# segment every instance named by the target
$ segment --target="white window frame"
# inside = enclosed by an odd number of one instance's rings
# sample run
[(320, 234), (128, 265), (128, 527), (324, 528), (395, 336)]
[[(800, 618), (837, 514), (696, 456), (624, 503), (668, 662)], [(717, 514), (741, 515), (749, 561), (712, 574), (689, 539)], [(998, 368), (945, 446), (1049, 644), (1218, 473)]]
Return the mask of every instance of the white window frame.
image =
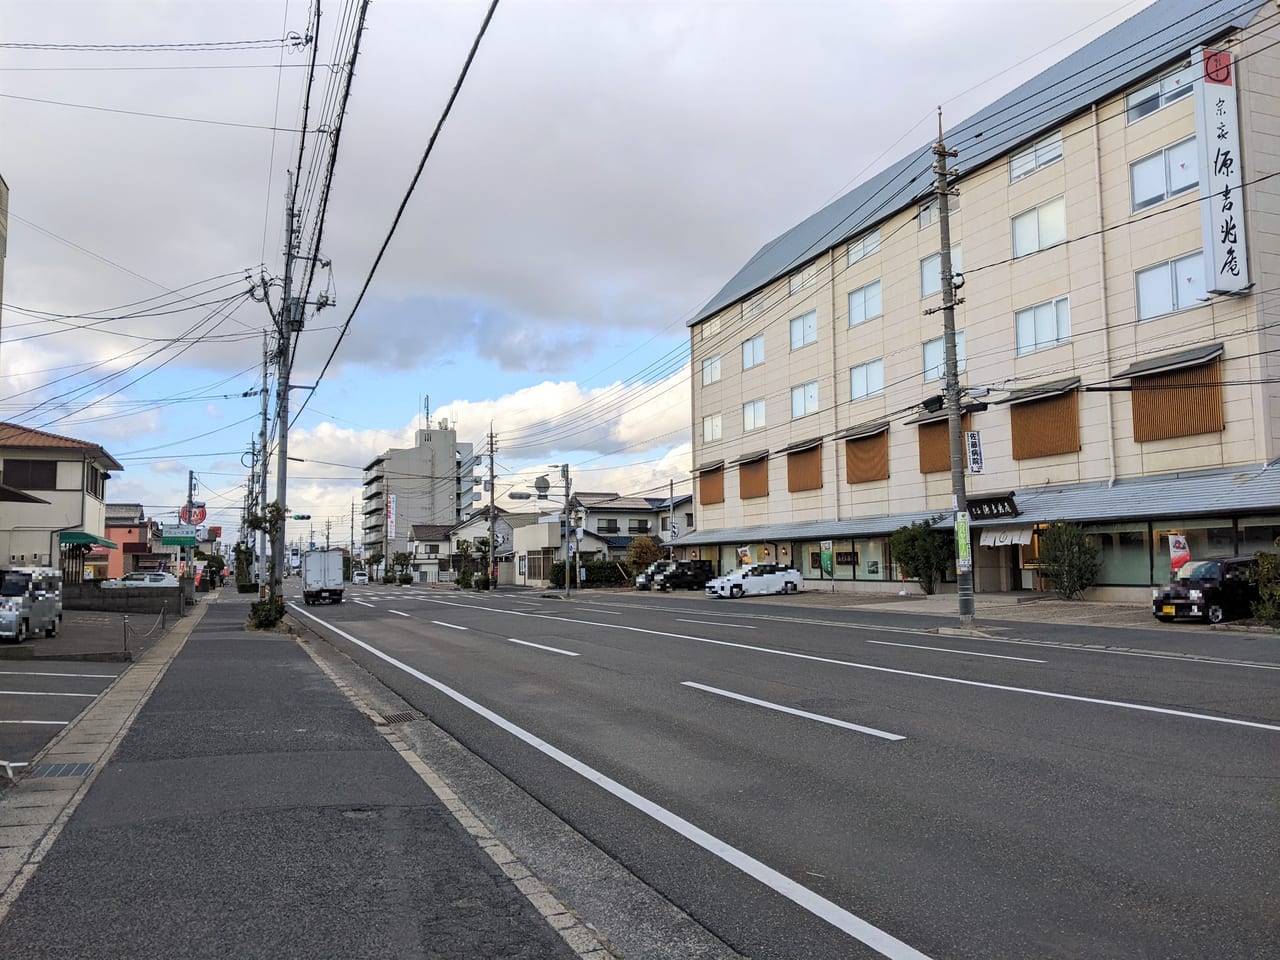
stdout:
[(789, 292), (793, 295), (816, 284), (817, 278), (818, 265), (816, 261), (806, 268), (791, 276), (789, 280)]
[(1016, 182), (1046, 167), (1063, 159), (1063, 141), (1060, 130), (1028, 146), (1009, 159), (1010, 183)]
[[(1191, 94), (1194, 89), (1195, 74), (1190, 66), (1180, 66), (1167, 71), (1126, 96), (1126, 123), (1132, 124)], [(1155, 100), (1155, 106), (1142, 112), (1134, 113), (1143, 105)]]
[[(1020, 213), (1011, 218), (1011, 252), (1014, 259), (1026, 257), (1066, 242), (1066, 219), (1065, 196), (1059, 196)], [(1035, 239), (1033, 247), (1022, 251), (1018, 250), (1018, 228), (1020, 223), (1034, 223)], [(1046, 230), (1046, 223), (1051, 228), (1053, 221), (1048, 219), (1055, 207), (1060, 209), (1061, 235), (1056, 234), (1052, 229)]]
[(705, 341), (711, 337), (717, 335), (721, 329), (721, 317), (716, 317), (702, 323), (701, 330), (700, 340)]
[(875, 253), (879, 252), (881, 239), (879, 226), (849, 244), (847, 250), (847, 264), (851, 265)]
[(702, 360), (702, 384), (705, 386), (718, 382), (721, 378), (721, 355), (715, 356)]
[[(1063, 296), (1015, 311), (1014, 317), (1017, 355), (1021, 356), (1070, 341), (1070, 325), (1069, 296)], [(1046, 323), (1052, 323), (1053, 335), (1048, 337), (1045, 327)], [(1024, 338), (1024, 332), (1030, 334)]]
[[(923, 258), (920, 262), (920, 285), (922, 299), (939, 294), (941, 290), (941, 256), (939, 252)], [(951, 252), (953, 275), (962, 271), (962, 261), (961, 246), (958, 242), (951, 246)], [(938, 278), (937, 282), (938, 286), (936, 290), (926, 290), (926, 279), (932, 280), (932, 273), (926, 273), (927, 265), (931, 263), (936, 260)]]
[(884, 390), (884, 381), (883, 358), (878, 358), (850, 368), (850, 400), (858, 400), (883, 394)]
[[(765, 351), (764, 334), (760, 333), (742, 342), (742, 370), (746, 370), (765, 363)], [(749, 354), (752, 362), (747, 363)]]
[[(922, 344), (922, 354), (924, 378), (926, 382), (945, 378), (945, 338), (940, 336)], [(963, 331), (956, 331), (957, 373), (963, 372), (966, 366), (965, 347), (965, 335)], [(931, 352), (936, 352), (936, 358), (931, 362)]]
[[(792, 420), (815, 414), (819, 411), (819, 395), (818, 381), (814, 380), (791, 388), (791, 400)], [(801, 412), (797, 413), (797, 400), (799, 400), (799, 408)]]
[(743, 429), (744, 433), (762, 429), (767, 425), (766, 420), (767, 407), (765, 398), (761, 398), (743, 403)]
[[(1196, 154), (1196, 138), (1193, 136), (1179, 141), (1133, 162), (1129, 166), (1131, 205), (1134, 212), (1144, 210), (1164, 202), (1173, 197), (1197, 188), (1199, 184), (1199, 169)], [(1140, 201), (1135, 192), (1136, 187), (1135, 172), (1139, 166), (1159, 166), (1164, 189), (1160, 195), (1144, 198)], [(1182, 151), (1186, 156), (1184, 161), (1191, 164), (1193, 176), (1183, 182), (1181, 186), (1174, 188), (1174, 171), (1171, 167), (1174, 151)]]
[[(1145, 321), (1189, 310), (1204, 305), (1208, 298), (1203, 251), (1195, 251), (1170, 260), (1149, 266), (1135, 272), (1135, 306), (1139, 321)], [(1141, 293), (1144, 276), (1157, 281), (1160, 271), (1164, 272), (1168, 285), (1170, 309), (1148, 312), (1150, 308), (1144, 309)], [(1198, 274), (1199, 286), (1194, 284)]]
[[(849, 326), (852, 327), (884, 315), (883, 314), (882, 287), (881, 280), (877, 279), (848, 293)], [(860, 319), (855, 319), (855, 304), (861, 314)], [(874, 312), (868, 312), (868, 303), (873, 304)]]
[[(938, 221), (939, 215), (938, 198), (935, 196), (927, 200), (923, 201), (919, 204), (917, 216), (918, 230), (923, 229)], [(949, 214), (959, 210), (960, 203), (959, 194), (952, 194), (949, 198)]]
[(719, 442), (722, 438), (722, 418), (720, 413), (703, 416), (702, 421), (703, 443), (708, 443)]
[[(791, 349), (794, 351), (817, 342), (817, 310), (812, 310), (791, 319), (789, 324)], [(799, 341), (798, 343), (796, 330), (800, 331)], [(811, 318), (812, 322), (808, 322)]]

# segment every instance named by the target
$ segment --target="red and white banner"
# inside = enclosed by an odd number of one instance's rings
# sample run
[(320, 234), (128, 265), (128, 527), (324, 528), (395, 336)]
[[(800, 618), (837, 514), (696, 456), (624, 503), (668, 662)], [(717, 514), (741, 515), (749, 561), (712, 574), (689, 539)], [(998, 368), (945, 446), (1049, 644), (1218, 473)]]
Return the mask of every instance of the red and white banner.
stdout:
[(1176, 575), (1180, 568), (1191, 560), (1190, 550), (1185, 537), (1181, 535), (1171, 534), (1169, 538), (1171, 572)]

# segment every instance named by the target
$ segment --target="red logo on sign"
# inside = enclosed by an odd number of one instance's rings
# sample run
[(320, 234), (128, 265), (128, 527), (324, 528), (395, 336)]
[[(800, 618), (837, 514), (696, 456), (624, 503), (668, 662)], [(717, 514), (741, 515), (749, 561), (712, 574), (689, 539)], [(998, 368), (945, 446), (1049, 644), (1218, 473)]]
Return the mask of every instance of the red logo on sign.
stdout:
[(1205, 50), (1203, 54), (1203, 70), (1205, 82), (1223, 85), (1232, 85), (1232, 64), (1230, 52)]
[(205, 506), (200, 504), (189, 507), (184, 506), (180, 513), (181, 522), (185, 524), (190, 524), (199, 525), (206, 519), (207, 513)]

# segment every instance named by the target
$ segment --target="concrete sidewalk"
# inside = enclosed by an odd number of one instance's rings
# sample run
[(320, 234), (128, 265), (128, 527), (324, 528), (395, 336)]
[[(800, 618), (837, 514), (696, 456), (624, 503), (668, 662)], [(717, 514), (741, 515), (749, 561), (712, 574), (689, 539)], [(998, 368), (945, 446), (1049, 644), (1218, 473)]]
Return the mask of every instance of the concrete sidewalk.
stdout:
[(18, 945), (26, 956), (94, 957), (365, 957), (608, 958), (599, 941), (486, 831), (417, 757), (353, 703), (293, 636), (245, 630), (249, 602), (233, 594), (210, 599), (151, 648), (49, 746), (29, 774), (0, 798), (0, 943)]

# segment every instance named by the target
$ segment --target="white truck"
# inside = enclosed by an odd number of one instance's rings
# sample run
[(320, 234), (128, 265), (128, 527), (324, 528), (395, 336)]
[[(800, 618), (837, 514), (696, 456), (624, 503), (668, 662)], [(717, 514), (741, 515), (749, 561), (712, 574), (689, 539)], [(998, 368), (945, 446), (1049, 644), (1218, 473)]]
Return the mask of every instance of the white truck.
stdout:
[(344, 559), (342, 550), (312, 550), (303, 553), (301, 560), (301, 575), (303, 583), (304, 602), (309, 605), (323, 601), (337, 603), (342, 602), (344, 581), (343, 577)]

